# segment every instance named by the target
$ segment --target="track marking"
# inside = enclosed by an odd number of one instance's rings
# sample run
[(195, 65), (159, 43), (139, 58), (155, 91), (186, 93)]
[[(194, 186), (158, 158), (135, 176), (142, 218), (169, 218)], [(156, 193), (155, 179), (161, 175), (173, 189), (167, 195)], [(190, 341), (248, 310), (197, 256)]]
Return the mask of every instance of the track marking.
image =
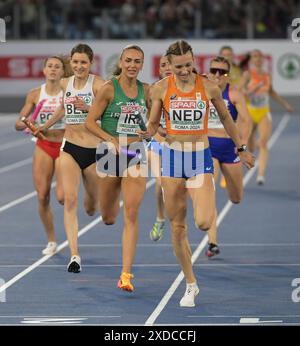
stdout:
[(9, 165), (5, 166), (1, 168), (0, 169), (0, 174), (8, 172), (17, 168), (19, 168), (31, 163), (32, 161), (32, 157), (25, 159)]
[[(45, 262), (50, 258), (63, 249), (68, 246), (68, 242), (67, 240), (60, 244), (57, 248), (57, 250), (55, 254), (49, 255), (44, 256), (21, 272), (19, 273), (7, 282), (4, 285), (0, 286), (0, 293), (5, 291), (8, 288), (14, 284), (25, 276)], [(79, 230), (78, 234), (78, 238), (89, 231), (92, 228), (99, 223), (102, 222), (102, 217), (100, 216), (88, 224), (80, 230)], [(148, 190), (154, 184), (156, 180), (154, 179), (149, 180), (146, 185), (146, 190)], [(123, 206), (123, 200), (121, 200), (120, 203), (120, 208), (124, 207)]]

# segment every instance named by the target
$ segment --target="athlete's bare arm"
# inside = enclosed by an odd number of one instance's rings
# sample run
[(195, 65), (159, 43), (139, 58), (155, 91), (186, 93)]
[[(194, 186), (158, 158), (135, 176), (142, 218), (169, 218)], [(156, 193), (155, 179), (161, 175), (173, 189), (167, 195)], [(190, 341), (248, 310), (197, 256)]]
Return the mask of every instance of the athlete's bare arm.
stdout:
[(151, 138), (155, 133), (156, 133), (160, 124), (160, 120), (161, 116), (163, 100), (167, 85), (167, 82), (164, 80), (162, 80), (158, 82), (152, 87), (151, 94), (151, 104), (152, 102), (149, 120), (147, 130), (147, 132)]
[(17, 120), (15, 124), (15, 128), (17, 131), (21, 131), (25, 129), (26, 127), (26, 125), (21, 120), (22, 116), (23, 117), (27, 118), (31, 113), (34, 107), (37, 103), (39, 97), (40, 91), (40, 87), (38, 88), (32, 89), (27, 95), (25, 101), (25, 103), (20, 112), (20, 116)]
[(280, 104), (289, 112), (293, 112), (293, 107), (281, 96), (273, 89), (272, 81), (270, 77), (270, 86), (269, 95), (276, 101)]
[(242, 143), (248, 143), (248, 140), (251, 133), (251, 127), (252, 121), (249, 113), (247, 108), (246, 101), (244, 94), (239, 90), (233, 88), (230, 92), (230, 97), (236, 108), (238, 112), (239, 123), (240, 127), (238, 129)]

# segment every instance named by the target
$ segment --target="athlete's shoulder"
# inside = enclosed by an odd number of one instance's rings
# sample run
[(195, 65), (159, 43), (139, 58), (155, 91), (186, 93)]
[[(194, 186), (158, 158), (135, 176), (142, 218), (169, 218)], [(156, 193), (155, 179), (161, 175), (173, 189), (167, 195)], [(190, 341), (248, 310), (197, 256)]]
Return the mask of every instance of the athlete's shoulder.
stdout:
[(161, 88), (162, 89), (166, 89), (168, 87), (170, 78), (171, 78), (171, 76), (167, 76), (160, 80), (155, 82), (152, 86), (157, 89)]
[(37, 102), (39, 98), (41, 90), (41, 86), (34, 88), (30, 90), (27, 94), (27, 98), (28, 100), (32, 100), (33, 102)]
[(94, 75), (94, 83), (101, 84), (102, 86), (105, 82), (105, 80), (99, 75)]

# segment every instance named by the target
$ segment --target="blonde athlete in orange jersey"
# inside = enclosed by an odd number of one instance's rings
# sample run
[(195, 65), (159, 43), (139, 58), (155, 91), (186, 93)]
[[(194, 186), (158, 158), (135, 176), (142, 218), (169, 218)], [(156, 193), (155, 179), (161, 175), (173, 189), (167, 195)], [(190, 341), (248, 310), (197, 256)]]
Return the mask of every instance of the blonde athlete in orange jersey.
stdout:
[(272, 86), (272, 80), (270, 74), (263, 70), (263, 66), (264, 58), (260, 50), (255, 50), (251, 52), (250, 65), (250, 69), (244, 72), (242, 79), (241, 84), (244, 89), (247, 96), (247, 107), (253, 123), (253, 129), (249, 141), (249, 150), (254, 153), (255, 147), (256, 130), (258, 130), (259, 136), (259, 146), (258, 167), (257, 184), (262, 185), (265, 183), (265, 174), (268, 157), (268, 149), (267, 144), (272, 131), (272, 120), (270, 112), (269, 97), (270, 96), (284, 107), (288, 112), (292, 112), (294, 110), (286, 100), (276, 93)]
[(236, 128), (223, 100), (220, 89), (216, 84), (201, 76), (193, 73), (194, 63), (194, 58), (191, 46), (185, 41), (177, 41), (168, 48), (167, 54), (173, 74), (155, 84), (152, 95), (152, 106), (147, 131), (141, 131), (141, 136), (147, 137), (152, 136), (156, 133), (160, 123), (161, 112), (164, 111), (167, 135), (162, 154), (162, 183), (165, 199), (165, 209), (171, 225), (173, 248), (184, 274), (187, 284), (186, 291), (180, 302), (181, 307), (195, 307), (195, 298), (198, 294), (199, 290), (192, 267), (191, 256), (191, 250), (188, 239), (186, 219), (187, 197), (189, 192), (193, 203), (195, 223), (198, 229), (207, 230), (211, 227), (215, 214), (215, 192), (213, 176), (213, 162), (211, 157), (207, 135), (207, 129), (209, 105), (209, 99), (213, 103), (227, 132), (232, 138), (240, 153), (240, 158), (248, 168), (254, 167), (254, 159), (241, 142)]
[[(165, 221), (164, 208), (163, 193), (161, 183), (160, 165), (160, 161), (161, 147), (155, 144), (148, 153), (148, 159), (152, 165), (151, 168), (156, 178), (156, 186), (155, 190), (156, 194), (156, 200), (157, 212), (156, 221), (153, 226), (150, 232), (150, 237), (153, 241), (157, 241), (161, 239), (163, 235)], [(160, 58), (159, 69), (159, 73), (160, 79), (164, 78), (171, 75), (172, 73), (168, 59), (165, 55)], [(165, 142), (166, 131), (165, 130), (165, 121), (162, 113), (162, 115), (159, 128), (157, 133), (155, 134), (154, 139), (159, 143)]]

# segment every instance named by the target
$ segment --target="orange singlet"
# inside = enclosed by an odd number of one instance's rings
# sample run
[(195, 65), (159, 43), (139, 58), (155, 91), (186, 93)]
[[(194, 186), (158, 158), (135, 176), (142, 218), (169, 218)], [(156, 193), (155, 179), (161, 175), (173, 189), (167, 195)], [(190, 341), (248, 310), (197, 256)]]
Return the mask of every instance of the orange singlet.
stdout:
[(201, 75), (196, 75), (195, 85), (193, 90), (187, 93), (180, 90), (176, 87), (175, 76), (172, 75), (168, 77), (168, 88), (163, 103), (163, 109), (165, 117), (167, 134), (174, 135), (198, 135), (207, 134), (209, 107), (209, 101), (206, 95)]

